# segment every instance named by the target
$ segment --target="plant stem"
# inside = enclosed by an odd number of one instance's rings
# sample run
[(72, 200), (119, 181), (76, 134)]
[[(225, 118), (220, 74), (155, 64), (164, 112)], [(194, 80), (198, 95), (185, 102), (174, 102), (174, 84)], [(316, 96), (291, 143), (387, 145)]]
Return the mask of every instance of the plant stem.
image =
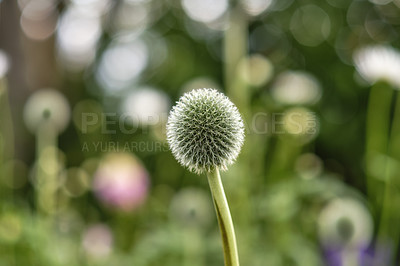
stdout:
[(228, 204), (225, 194), (218, 168), (206, 174), (207, 175), (209, 184), (214, 201), (214, 204), (220, 228), (223, 245), (224, 254), (225, 266), (239, 266), (239, 260), (238, 253), (234, 228)]
[(388, 87), (384, 82), (379, 82), (373, 86), (372, 85), (368, 102), (366, 133), (366, 166), (367, 188), (367, 194), (376, 211), (381, 206), (382, 200), (381, 186), (382, 182), (382, 172), (379, 170), (386, 166), (379, 167), (377, 172), (377, 160), (378, 156), (383, 155), (387, 153), (389, 131), (390, 119), (390, 114), (393, 91), (393, 89)]
[(398, 192), (396, 181), (398, 180), (398, 173), (400, 157), (399, 149), (400, 145), (400, 93), (396, 92), (397, 96), (390, 135), (388, 147), (388, 155), (386, 158), (385, 170), (384, 174), (385, 178), (385, 185), (383, 193), (383, 201), (382, 201), (380, 218), (378, 232), (378, 241), (385, 243), (391, 238), (393, 242), (392, 245), (396, 249), (400, 232), (398, 226), (392, 226), (399, 223), (400, 215), (397, 210), (400, 202), (400, 196)]

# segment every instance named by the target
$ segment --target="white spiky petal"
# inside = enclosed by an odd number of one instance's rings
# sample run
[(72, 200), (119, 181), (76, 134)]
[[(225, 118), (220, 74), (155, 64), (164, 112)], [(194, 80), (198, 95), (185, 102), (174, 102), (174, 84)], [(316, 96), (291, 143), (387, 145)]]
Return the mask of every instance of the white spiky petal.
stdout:
[(173, 108), (169, 116), (167, 126), (167, 139), (173, 154), (180, 164), (186, 167), (190, 170), (199, 174), (209, 171), (215, 168), (226, 170), (228, 165), (232, 164), (237, 157), (244, 141), (244, 124), (239, 112), (235, 105), (223, 94), (214, 89), (198, 89), (184, 94)]

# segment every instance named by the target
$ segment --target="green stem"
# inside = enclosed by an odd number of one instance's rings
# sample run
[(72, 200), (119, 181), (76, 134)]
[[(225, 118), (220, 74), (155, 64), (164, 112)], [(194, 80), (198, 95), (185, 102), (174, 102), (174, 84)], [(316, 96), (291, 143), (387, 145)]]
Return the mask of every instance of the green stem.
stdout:
[(398, 149), (400, 148), (400, 93), (397, 93), (397, 96), (389, 142), (388, 149), (388, 155), (386, 160), (384, 176), (385, 176), (385, 185), (383, 193), (383, 197), (378, 234), (378, 240), (384, 242), (390, 239), (393, 239), (393, 247), (396, 249), (400, 232), (398, 226), (392, 226), (400, 223), (400, 216), (398, 212), (398, 205), (400, 200), (400, 196), (396, 187), (396, 180), (398, 180), (398, 173), (400, 158), (400, 153)]
[(207, 174), (209, 184), (214, 201), (214, 204), (220, 228), (223, 245), (224, 254), (225, 266), (239, 266), (239, 260), (238, 253), (234, 228), (228, 204), (223, 187), (220, 175), (217, 168)]
[(382, 177), (381, 167), (376, 163), (378, 156), (383, 155), (387, 153), (390, 118), (391, 103), (392, 101), (393, 89), (389, 88), (385, 83), (377, 83), (371, 88), (368, 105), (366, 127), (366, 166), (367, 188), (367, 193), (371, 202), (377, 210), (380, 205), (382, 194), (379, 192), (381, 191)]
[(44, 123), (38, 127), (36, 134), (36, 155), (37, 153), (36, 179), (37, 207), (39, 212), (43, 214), (48, 214), (53, 212), (57, 209), (56, 195), (58, 174), (60, 170), (57, 152), (57, 132), (53, 125), (49, 123)]

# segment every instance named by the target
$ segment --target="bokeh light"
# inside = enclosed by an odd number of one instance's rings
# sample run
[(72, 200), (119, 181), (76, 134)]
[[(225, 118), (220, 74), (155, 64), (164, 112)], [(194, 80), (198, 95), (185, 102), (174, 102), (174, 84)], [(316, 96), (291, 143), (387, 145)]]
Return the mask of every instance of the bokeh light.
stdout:
[(227, 10), (229, 4), (227, 0), (182, 0), (182, 6), (187, 15), (192, 19), (201, 22), (205, 23), (209, 23), (214, 21), (221, 17)]
[(149, 58), (149, 52), (147, 46), (141, 39), (126, 40), (117, 40), (112, 43), (103, 54), (100, 61), (96, 74), (96, 79), (103, 88), (105, 93), (114, 94), (131, 86), (138, 79), (140, 74), (144, 71), (148, 64)]
[(137, 125), (137, 124), (146, 125), (155, 125), (163, 122), (165, 123), (171, 105), (169, 97), (166, 94), (159, 90), (154, 88), (139, 88), (130, 93), (124, 100), (122, 104), (122, 113), (128, 117), (127, 121)]

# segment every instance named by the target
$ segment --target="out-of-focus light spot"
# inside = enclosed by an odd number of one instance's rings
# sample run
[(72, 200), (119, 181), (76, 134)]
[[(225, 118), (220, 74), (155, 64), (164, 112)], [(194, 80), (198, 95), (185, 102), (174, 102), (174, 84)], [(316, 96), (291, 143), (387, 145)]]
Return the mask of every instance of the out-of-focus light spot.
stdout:
[[(286, 184), (280, 184), (272, 187), (263, 193), (263, 196), (260, 200), (257, 213), (259, 214), (261, 218), (265, 218), (269, 220), (281, 222), (290, 220), (298, 211), (299, 207), (298, 201), (296, 200), (295, 193), (291, 187)], [(282, 187), (283, 185), (287, 185), (283, 188)]]
[(126, 153), (115, 153), (106, 155), (100, 164), (94, 176), (93, 185), (93, 189), (97, 197), (106, 205), (110, 207), (129, 212), (141, 206), (145, 201), (147, 199), (149, 186), (149, 177), (147, 171), (138, 160), (137, 158), (130, 154)]
[(82, 245), (84, 250), (89, 257), (93, 259), (103, 259), (110, 255), (112, 251), (113, 247), (113, 237), (112, 233), (110, 229), (107, 225), (101, 224), (96, 224), (89, 227), (84, 233), (82, 241)]
[(49, 123), (59, 132), (63, 131), (69, 123), (70, 115), (70, 109), (69, 104), (66, 98), (59, 92), (53, 89), (41, 89), (30, 96), (24, 108), (24, 120), (26, 125), (31, 132), (35, 133), (40, 126), (44, 123)]
[(9, 69), (9, 60), (7, 55), (4, 51), (0, 50), (0, 79), (4, 77), (7, 73)]
[(23, 8), (20, 20), (21, 29), (28, 38), (35, 40), (43, 40), (51, 36), (55, 32), (57, 25), (58, 17), (58, 13), (56, 9), (55, 2), (50, 0), (35, 0), (27, 3)]
[(78, 128), (81, 132), (85, 134), (94, 132), (100, 128), (103, 124), (102, 108), (101, 104), (93, 100), (85, 100), (76, 104), (73, 109), (73, 122), (76, 128)]
[(65, 177), (64, 189), (66, 190), (67, 194), (73, 197), (77, 197), (80, 196), (85, 193), (90, 186), (90, 178), (88, 174), (82, 169), (78, 168), (70, 168), (64, 173)]
[(293, 15), (290, 24), (290, 29), (295, 39), (300, 43), (307, 46), (316, 46), (320, 44), (328, 38), (331, 30), (331, 24), (330, 19), (328, 15), (324, 10), (319, 7), (315, 5), (306, 5), (297, 10)]
[(321, 159), (316, 155), (311, 153), (306, 153), (297, 158), (295, 165), (296, 172), (300, 175), (299, 176), (305, 179), (311, 179), (317, 177), (322, 173), (323, 169), (323, 163)]
[(279, 28), (273, 25), (263, 25), (255, 28), (250, 34), (250, 48), (254, 51), (260, 53), (267, 53), (270, 60), (276, 62), (285, 59), (291, 48), (291, 44), (288, 40), (284, 32)]
[(367, 81), (371, 84), (373, 84), (380, 80), (388, 82), (393, 86), (400, 89), (400, 52), (389, 46), (369, 46), (357, 50), (354, 54), (354, 62), (357, 70), (360, 75)]
[(305, 105), (314, 104), (320, 99), (322, 94), (320, 86), (316, 78), (309, 74), (305, 72), (299, 71), (285, 71), (278, 76), (271, 89), (271, 95), (274, 100), (280, 103), (290, 105)]
[[(184, 20), (184, 25), (186, 30), (191, 37), (196, 40), (204, 40), (208, 41), (213, 40), (220, 38), (222, 30), (226, 30), (229, 25), (229, 21), (226, 16), (224, 16), (212, 22), (206, 24), (202, 23), (199, 23), (189, 18), (185, 17)], [(219, 44), (218, 47), (220, 47)]]
[(358, 45), (360, 41), (360, 39), (357, 33), (357, 31), (353, 31), (351, 28), (345, 27), (344, 27), (336, 34), (335, 47), (335, 49), (336, 53), (341, 60), (345, 63), (349, 65), (353, 65), (352, 54), (354, 50)]
[(21, 161), (13, 160), (14, 161), (9, 161), (2, 164), (0, 168), (0, 178), (3, 183), (8, 187), (13, 189), (17, 189), (21, 188), (27, 183), (28, 171), (26, 164)]
[(78, 210), (70, 208), (63, 211), (58, 214), (55, 222), (57, 227), (60, 231), (61, 233), (65, 234), (69, 234), (77, 232), (81, 232), (84, 222), (81, 215), (78, 211)]
[(396, 39), (398, 34), (396, 30), (394, 30), (390, 24), (385, 21), (383, 21), (380, 19), (367, 19), (365, 22), (365, 29), (370, 37), (374, 40), (378, 42), (389, 42), (395, 39)]
[(168, 55), (168, 48), (164, 38), (156, 32), (146, 31), (142, 37), (143, 37), (143, 41), (147, 44), (147, 47), (151, 48), (151, 53), (149, 53), (149, 60), (148, 67), (152, 70), (154, 70), (164, 63)]
[(331, 6), (339, 8), (347, 8), (351, 2), (347, 0), (327, 0), (327, 1)]
[(273, 76), (274, 68), (271, 62), (267, 58), (262, 55), (258, 54), (254, 54), (250, 56), (242, 59), (239, 63), (238, 70), (241, 77), (245, 82), (252, 86), (258, 87), (266, 84)]
[(161, 91), (154, 88), (144, 87), (145, 88), (140, 88), (134, 91), (128, 95), (122, 105), (122, 112), (130, 118), (129, 120), (135, 124), (148, 125), (155, 125), (166, 121), (171, 104), (168, 95)]
[(136, 39), (132, 41), (114, 41), (102, 56), (97, 70), (96, 77), (97, 80), (106, 93), (112, 94), (127, 88), (135, 82), (148, 65), (149, 57), (149, 52), (145, 43), (140, 39)]
[(337, 198), (328, 203), (328, 204), (321, 212), (318, 219), (318, 232), (320, 240), (325, 247), (330, 248), (342, 248), (346, 247), (351, 248), (357, 248), (369, 246), (372, 237), (373, 229), (373, 223), (371, 215), (367, 208), (360, 202), (354, 199), (346, 198)]
[(392, 0), (368, 0), (372, 3), (378, 5), (384, 5), (388, 4), (392, 2)]
[(366, 1), (352, 1), (350, 5), (347, 10), (347, 13), (346, 18), (349, 25), (350, 26), (354, 28), (358, 28), (359, 26), (364, 25), (365, 22), (368, 15), (374, 12), (373, 8), (371, 8), (371, 4)]
[(244, 9), (248, 14), (253, 16), (257, 16), (264, 12), (265, 11), (273, 4), (275, 0), (242, 0), (241, 3)]
[(93, 62), (96, 52), (96, 46), (102, 31), (99, 17), (93, 16), (88, 16), (77, 8), (70, 7), (62, 16), (57, 33), (57, 39), (58, 51), (61, 61), (66, 69), (73, 71), (80, 71)]
[(43, 193), (39, 195), (38, 203), (41, 209), (45, 212), (49, 214), (56, 214), (64, 212), (67, 208), (69, 203), (69, 198), (66, 194), (62, 189), (59, 189), (55, 191), (46, 191), (46, 193)]
[(204, 23), (209, 23), (221, 17), (227, 10), (229, 4), (227, 0), (182, 0), (182, 6), (187, 15), (192, 19)]
[(33, 0), (17, 0), (18, 4), (20, 10), (22, 11), (25, 6), (30, 2)]
[(213, 88), (219, 90), (220, 90), (220, 87), (217, 82), (209, 77), (203, 76), (205, 77), (197, 77), (193, 79), (190, 80), (183, 85), (181, 89), (181, 94), (183, 94), (190, 91), (194, 89), (203, 88)]
[(99, 161), (101, 161), (97, 158), (88, 158), (81, 164), (81, 168), (87, 173), (91, 176), (93, 176), (97, 169), (99, 165)]
[(20, 217), (12, 213), (4, 213), (0, 218), (0, 238), (1, 242), (6, 241), (4, 242), (13, 243), (17, 242), (21, 235), (22, 231), (22, 225)]
[(71, 2), (74, 6), (78, 8), (83, 12), (87, 13), (87, 15), (97, 16), (101, 15), (105, 13), (110, 9), (111, 5), (111, 4), (110, 0), (71, 0)]
[(282, 119), (282, 124), (284, 132), (296, 139), (296, 144), (303, 144), (307, 143), (316, 138), (319, 132), (319, 120), (315, 113), (305, 108), (294, 107), (286, 111)]
[(113, 21), (114, 32), (115, 31), (119, 33), (126, 33), (130, 34), (135, 33), (137, 34), (144, 31), (147, 27), (150, 21), (150, 12), (149, 7), (146, 3), (138, 1), (132, 2), (128, 1), (124, 1), (117, 7), (115, 19)]
[(176, 194), (173, 198), (171, 202), (169, 211), (171, 219), (172, 219), (182, 226), (189, 227), (206, 227), (210, 225), (212, 221), (213, 213), (212, 206), (209, 195), (202, 190), (195, 188), (185, 188)]
[(282, 11), (290, 7), (294, 0), (273, 0), (272, 3), (272, 4), (269, 8), (269, 10), (274, 11)]

